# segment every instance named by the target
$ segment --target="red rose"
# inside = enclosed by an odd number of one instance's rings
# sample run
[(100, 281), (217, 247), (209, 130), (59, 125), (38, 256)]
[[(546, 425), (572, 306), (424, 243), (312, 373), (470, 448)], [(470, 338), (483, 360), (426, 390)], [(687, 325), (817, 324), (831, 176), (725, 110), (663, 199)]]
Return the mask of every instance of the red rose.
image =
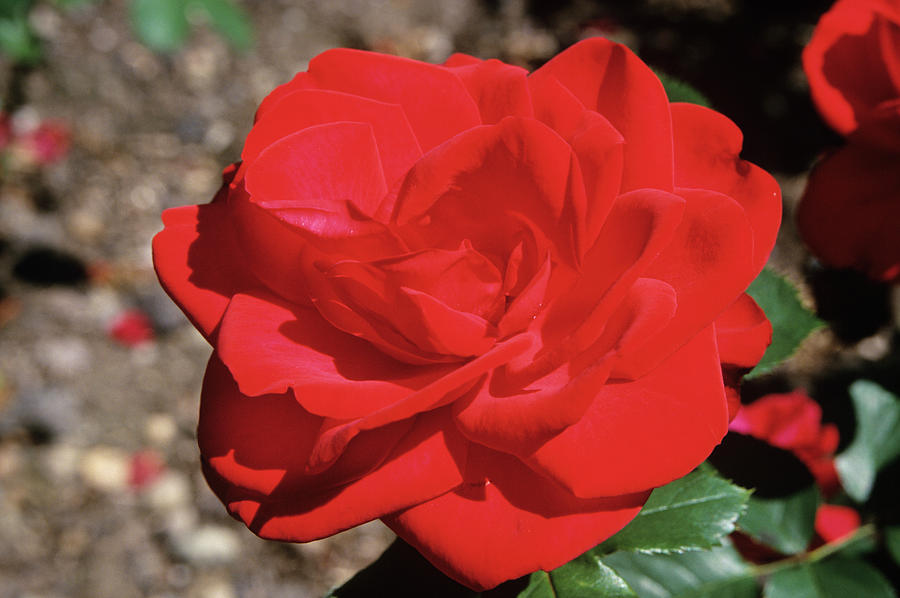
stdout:
[(753, 366), (771, 334), (763, 314), (743, 292), (765, 263), (780, 221), (779, 190), (770, 175), (738, 158), (742, 134), (725, 116), (699, 106), (669, 103), (659, 80), (630, 50), (600, 38), (580, 42), (535, 72), (457, 54), (441, 66), (343, 48), (326, 52), (263, 101), (239, 164), (226, 170), (224, 186), (211, 204), (170, 209), (154, 242), (155, 263), (162, 283), (215, 348), (204, 383), (198, 436), (207, 480), (232, 513), (262, 537), (307, 542), (379, 517), (448, 575), (474, 588), (485, 588), (541, 568), (555, 568), (617, 531), (635, 515), (652, 488), (684, 475), (704, 459), (727, 431), (728, 409), (722, 372)]
[[(789, 393), (768, 395), (742, 407), (729, 426), (730, 430), (757, 438), (777, 447), (790, 451), (807, 466), (823, 494), (827, 497), (836, 493), (841, 487), (834, 464), (834, 454), (839, 444), (839, 432), (834, 424), (823, 424), (821, 406), (800, 390)], [(839, 505), (821, 504), (816, 511), (815, 534), (810, 544), (809, 549), (839, 540), (856, 530), (860, 524), (860, 514), (853, 508)], [(735, 533), (732, 537), (744, 557), (754, 562), (766, 562), (782, 558), (776, 551), (755, 541), (742, 533)]]
[(900, 159), (900, 107), (877, 111), (847, 138), (847, 144), (825, 157), (814, 167), (797, 210), (797, 224), (804, 241), (821, 260), (834, 267), (858, 269), (877, 280), (896, 281), (900, 276)]
[(838, 132), (845, 135), (851, 133), (878, 108), (900, 101), (900, 3), (896, 0), (839, 0), (821, 18), (803, 54), (803, 64), (815, 104), (826, 121)]
[(789, 393), (768, 395), (742, 407), (728, 428), (734, 431), (760, 439), (774, 446), (790, 451), (806, 465), (825, 494), (833, 494), (839, 486), (833, 459), (839, 441), (838, 428), (833, 424), (823, 424), (821, 406), (800, 390)]
[(900, 3), (896, 0), (839, 0), (821, 19), (803, 54), (803, 66), (809, 80), (812, 95), (819, 112), (834, 129), (847, 136), (847, 144), (824, 158), (813, 170), (797, 213), (798, 227), (804, 240), (818, 257), (833, 267), (860, 269), (873, 278), (890, 281), (900, 277), (900, 171), (900, 59)]

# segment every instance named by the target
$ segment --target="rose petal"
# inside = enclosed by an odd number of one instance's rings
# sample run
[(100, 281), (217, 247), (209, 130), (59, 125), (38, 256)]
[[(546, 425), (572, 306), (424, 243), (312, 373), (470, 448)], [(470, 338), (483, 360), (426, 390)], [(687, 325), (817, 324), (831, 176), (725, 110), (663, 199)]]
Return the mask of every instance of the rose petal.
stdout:
[(533, 339), (523, 333), (494, 346), (490, 351), (458, 367), (428, 386), (391, 405), (375, 411), (364, 417), (331, 429), (318, 439), (311, 462), (326, 465), (334, 461), (342, 452), (347, 443), (361, 431), (373, 429), (410, 417), (419, 413), (438, 408), (460, 399), (463, 395), (476, 389), (483, 381), (481, 376), (529, 350)]
[(215, 364), (214, 356), (205, 382), (198, 437), (204, 462), (204, 473), (212, 488), (226, 504), (233, 515), (262, 537), (290, 541), (307, 541), (324, 537), (436, 496), (458, 485), (463, 480), (459, 464), (465, 462), (466, 444), (448, 423), (446, 411), (439, 411), (357, 436), (342, 457), (328, 470), (319, 474), (308, 474), (305, 466), (310, 447), (323, 420), (307, 413), (288, 395), (272, 395), (250, 398), (240, 394), (224, 367)]
[(411, 421), (405, 421), (357, 436), (331, 468), (310, 475), (308, 460), (317, 436), (334, 424), (329, 420), (309, 413), (299, 405), (290, 394), (270, 394), (257, 397), (249, 397), (241, 393), (222, 362), (214, 355), (210, 361), (204, 381), (198, 437), (203, 457), (215, 472), (243, 490), (261, 494), (274, 499), (289, 497), (298, 492), (318, 491), (334, 488), (364, 475), (377, 467), (409, 428)]
[(421, 157), (422, 153), (411, 127), (401, 107), (343, 93), (321, 90), (299, 90), (288, 94), (275, 106), (266, 111), (266, 117), (258, 120), (247, 137), (242, 154), (244, 164), (251, 164), (264, 149), (273, 143), (291, 134), (312, 126), (343, 121), (371, 124), (386, 182), (389, 188)]
[(753, 299), (745, 292), (715, 320), (717, 344), (722, 363), (745, 368), (752, 368), (757, 364), (764, 354), (772, 339), (772, 325)]
[(585, 225), (588, 245), (593, 243), (608, 214), (621, 187), (624, 161), (624, 138), (606, 118), (594, 111), (585, 109), (583, 104), (553, 76), (544, 71), (538, 71), (528, 78), (535, 107), (535, 117), (551, 127), (570, 144), (579, 161), (583, 175), (588, 204), (585, 217)]
[(673, 187), (672, 131), (668, 100), (662, 85), (656, 76), (640, 59), (624, 46), (596, 37), (579, 42), (559, 54), (539, 69), (536, 73), (548, 72), (572, 92), (587, 108), (595, 110), (606, 118), (624, 138), (624, 168), (621, 192), (644, 187), (650, 187), (671, 191)]
[(883, 101), (900, 96), (900, 88), (885, 63), (897, 59), (882, 52), (885, 35), (898, 35), (897, 22), (900, 18), (888, 3), (860, 3), (855, 0), (839, 0), (821, 18), (803, 52), (803, 65), (816, 106), (829, 125), (842, 134), (850, 134), (870, 111)]
[(663, 280), (675, 288), (678, 298), (678, 308), (675, 316), (668, 325), (657, 333), (639, 353), (618, 363), (613, 375), (636, 379), (648, 371), (709, 324), (734, 301), (753, 279), (757, 269), (748, 250), (753, 246), (752, 231), (744, 210), (738, 203), (729, 197), (712, 191), (678, 189), (679, 193), (687, 200), (685, 215), (673, 240), (648, 268), (644, 275)]
[(709, 327), (696, 335), (691, 341), (646, 375), (634, 381), (609, 382), (600, 391), (581, 419), (541, 447), (526, 461), (532, 468), (555, 479), (577, 496), (588, 497), (615, 496), (663, 485), (686, 474), (706, 458), (727, 431), (727, 407), (713, 329)]
[(853, 507), (828, 504), (821, 504), (816, 511), (814, 528), (817, 535), (826, 543), (831, 543), (841, 539), (857, 530), (861, 524), (860, 514)]
[(671, 105), (675, 145), (675, 178), (677, 187), (706, 189), (728, 195), (742, 206), (753, 229), (753, 262), (756, 273), (762, 270), (774, 245), (781, 220), (781, 196), (779, 186), (772, 176), (758, 167), (739, 158), (744, 136), (734, 123), (719, 113), (699, 105), (676, 103)]
[(873, 278), (888, 281), (900, 278), (900, 236), (897, 224), (900, 220), (900, 171), (896, 167), (900, 154), (900, 140), (896, 142), (893, 150), (886, 148), (889, 133), (900, 139), (900, 110), (894, 116), (867, 121), (850, 139), (848, 144), (820, 162), (813, 170), (797, 210), (797, 225), (802, 237), (816, 256), (829, 265), (838, 268), (852, 267), (863, 271)]
[(458, 57), (453, 65), (444, 64), (461, 80), (479, 108), (481, 119), (484, 124), (494, 124), (509, 116), (533, 117), (533, 110), (527, 80), (527, 71), (523, 68), (507, 64), (495, 59), (458, 64), (464, 61)]
[(536, 271), (549, 248), (555, 257), (571, 264), (578, 261), (583, 250), (585, 197), (580, 170), (567, 143), (546, 126), (533, 120), (507, 118), (497, 125), (479, 127), (469, 130), (429, 153), (413, 167), (400, 190), (391, 221), (401, 227), (401, 235), (413, 246), (422, 245), (454, 250), (465, 239), (469, 239), (477, 250), (502, 265), (525, 234), (545, 246), (550, 239), (550, 247), (526, 248), (526, 261), (534, 264), (532, 272)]
[(402, 106), (417, 137), (423, 151), (427, 151), (454, 136), (481, 123), (478, 108), (459, 78), (445, 68), (396, 56), (339, 48), (321, 53), (310, 62), (308, 72), (319, 88), (335, 90)]
[(509, 368), (497, 369), (479, 392), (454, 404), (454, 412), (459, 429), (472, 441), (511, 454), (527, 456), (559, 432), (578, 421), (606, 383), (614, 361), (637, 349), (649, 337), (648, 333), (665, 325), (675, 312), (675, 294), (673, 289), (664, 283), (651, 279), (638, 279), (620, 307), (607, 324), (601, 337), (583, 352), (571, 355), (565, 364), (537, 380)]
[(371, 215), (387, 192), (387, 188), (372, 125), (353, 122), (340, 122), (313, 126), (283, 137), (266, 147), (248, 167), (246, 175), (246, 188), (255, 203), (277, 215), (281, 219), (291, 222), (291, 208), (297, 208), (331, 212), (336, 204), (353, 203), (363, 214)]
[(549, 294), (555, 300), (545, 311), (544, 319), (541, 323), (541, 333), (545, 348), (575, 344), (570, 348), (576, 352), (585, 348), (599, 337), (609, 316), (617, 307), (634, 282), (671, 241), (683, 217), (686, 203), (680, 196), (658, 190), (646, 189), (627, 193), (618, 197), (594, 245), (586, 256), (582, 270), (572, 282), (560, 273)]
[(483, 449), (469, 457), (470, 463), (477, 460), (477, 468), (483, 471), (489, 482), (485, 485), (465, 485), (454, 491), (382, 519), (394, 531), (418, 550), (445, 574), (477, 591), (491, 588), (503, 581), (527, 574), (538, 569), (551, 570), (589, 549), (619, 530), (635, 516), (646, 499), (647, 493), (604, 499), (585, 500), (576, 498), (552, 482), (529, 470), (514, 458)]
[(306, 410), (319, 415), (340, 419), (357, 418), (386, 407), (437, 380), (449, 371), (447, 367), (437, 366), (416, 367), (394, 360), (364, 341), (334, 328), (313, 309), (294, 306), (273, 296), (260, 293), (256, 296), (237, 295), (233, 298), (224, 317), (218, 343), (219, 356), (233, 375), (243, 394), (254, 396), (293, 390), (297, 400)]
[[(227, 206), (223, 198), (228, 186), (224, 186), (213, 203), (199, 206), (187, 206), (166, 210), (163, 214), (164, 229), (153, 238), (153, 261), (162, 286), (197, 328), (209, 340), (214, 339), (216, 330), (232, 295), (238, 292), (258, 288), (261, 284), (249, 271), (234, 241)], [(228, 180), (235, 169), (230, 168), (225, 172)]]

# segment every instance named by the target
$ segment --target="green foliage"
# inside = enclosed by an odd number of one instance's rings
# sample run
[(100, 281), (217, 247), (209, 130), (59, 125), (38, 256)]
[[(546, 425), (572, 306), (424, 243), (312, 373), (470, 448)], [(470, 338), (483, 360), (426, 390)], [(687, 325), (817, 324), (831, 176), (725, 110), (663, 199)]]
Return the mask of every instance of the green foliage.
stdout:
[(900, 526), (892, 526), (886, 528), (884, 532), (884, 539), (887, 550), (896, 564), (900, 565)]
[(40, 60), (42, 52), (39, 40), (34, 33), (30, 25), (28, 17), (32, 4), (32, 0), (1, 0), (0, 5), (0, 52), (8, 56), (15, 62), (27, 64), (33, 64)]
[(813, 536), (816, 511), (820, 500), (819, 490), (814, 485), (782, 498), (767, 498), (751, 497), (746, 511), (738, 522), (738, 527), (756, 540), (784, 554), (796, 554), (806, 550)]
[(764, 598), (844, 598), (855, 597), (878, 598), (895, 598), (896, 594), (890, 584), (878, 570), (861, 560), (838, 556), (824, 560), (807, 563), (797, 566), (776, 571), (769, 579), (765, 586)]
[(855, 437), (849, 447), (835, 459), (835, 465), (845, 490), (855, 501), (864, 502), (870, 495), (878, 470), (900, 454), (900, 400), (894, 395), (871, 381), (859, 380), (851, 384), (850, 391), (857, 420)]
[(773, 326), (773, 338), (771, 344), (760, 362), (746, 377), (754, 377), (767, 372), (792, 355), (804, 339), (812, 332), (822, 326), (823, 322), (803, 306), (798, 297), (797, 290), (788, 280), (769, 269), (765, 268), (750, 286), (747, 291), (763, 310)]
[(749, 491), (734, 485), (713, 473), (697, 471), (654, 491), (637, 517), (617, 534), (599, 546), (597, 550), (608, 553), (618, 550), (664, 553), (708, 548), (719, 544), (722, 538), (733, 531), (735, 522), (747, 503)]
[(189, 25), (185, 11), (185, 0), (132, 0), (130, 7), (133, 28), (141, 41), (150, 48), (162, 52), (171, 52), (179, 48), (186, 40), (189, 30)]
[(692, 86), (681, 80), (654, 69), (655, 73), (662, 83), (670, 102), (682, 102), (696, 104), (707, 107), (711, 107), (711, 103), (705, 96)]
[(161, 52), (172, 52), (181, 47), (189, 34), (190, 26), (187, 14), (191, 11), (196, 11), (208, 20), (213, 27), (238, 49), (248, 49), (253, 41), (253, 33), (249, 16), (232, 0), (131, 0), (131, 11), (133, 26), (141, 41), (151, 48)]
[(550, 572), (538, 571), (531, 575), (528, 587), (519, 594), (517, 598), (578, 598), (587, 596), (601, 598), (637, 598), (637, 595), (619, 575), (597, 557), (592, 556), (588, 553)]
[(196, 0), (193, 4), (197, 5), (208, 17), (212, 26), (235, 47), (242, 50), (248, 49), (253, 44), (253, 31), (247, 14), (240, 7), (230, 0)]
[(688, 552), (680, 554), (654, 555), (620, 552), (604, 557), (603, 562), (614, 569), (641, 598), (754, 598), (757, 594), (756, 584), (751, 574), (751, 570), (731, 545), (727, 544), (707, 551)]

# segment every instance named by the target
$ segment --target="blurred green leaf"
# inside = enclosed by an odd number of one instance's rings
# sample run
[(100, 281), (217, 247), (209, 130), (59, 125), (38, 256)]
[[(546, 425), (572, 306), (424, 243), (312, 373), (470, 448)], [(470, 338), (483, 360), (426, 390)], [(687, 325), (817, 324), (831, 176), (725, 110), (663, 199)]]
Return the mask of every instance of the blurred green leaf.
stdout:
[(585, 554), (550, 572), (538, 571), (531, 575), (528, 587), (518, 594), (518, 598), (580, 598), (589, 596), (599, 598), (637, 598), (637, 596), (624, 580), (598, 558)]
[(875, 568), (861, 560), (837, 556), (828, 559), (776, 571), (767, 581), (764, 592), (765, 598), (854, 598), (858, 597), (873, 598), (895, 598), (896, 594), (887, 579)]
[(849, 390), (857, 419), (855, 435), (852, 442), (835, 460), (835, 465), (845, 491), (856, 501), (863, 502), (869, 497), (878, 471), (881, 467), (900, 455), (900, 400), (894, 395), (873, 382), (865, 380), (858, 380), (851, 385)]
[(622, 530), (595, 549), (602, 554), (620, 550), (660, 553), (702, 549), (718, 545), (722, 538), (733, 531), (735, 522), (744, 509), (749, 496), (749, 491), (732, 484), (714, 473), (696, 471), (665, 486), (655, 489), (639, 514)]
[(773, 340), (760, 362), (746, 377), (754, 377), (767, 372), (792, 355), (804, 339), (812, 332), (822, 326), (823, 322), (803, 306), (798, 297), (797, 291), (791, 282), (766, 267), (749, 287), (747, 291), (763, 310), (773, 326)]
[(746, 512), (738, 521), (738, 527), (756, 540), (786, 555), (804, 552), (808, 547), (813, 535), (816, 511), (820, 500), (819, 490), (813, 485), (785, 497), (769, 498), (750, 497)]
[(32, 4), (32, 0), (0, 0), (0, 52), (10, 57), (13, 61), (31, 64), (36, 62), (41, 58), (42, 52), (40, 41), (36, 36), (30, 25), (28, 17)]
[(134, 29), (141, 41), (149, 47), (160, 52), (171, 52), (177, 49), (184, 43), (189, 31), (189, 25), (186, 15), (185, 0), (131, 0), (131, 18)]
[(662, 83), (670, 102), (682, 102), (696, 104), (707, 107), (711, 107), (710, 101), (701, 93), (695, 88), (686, 82), (654, 69), (655, 73)]
[(98, 0), (56, 0), (56, 3), (64, 8), (71, 8), (96, 2)]
[(243, 9), (231, 0), (195, 0), (195, 4), (201, 8), (208, 16), (213, 27), (238, 49), (245, 50), (253, 44), (253, 31), (251, 19)]
[(884, 529), (884, 537), (886, 546), (895, 563), (900, 564), (900, 526), (891, 526)]
[(619, 552), (603, 557), (603, 562), (614, 569), (641, 598), (757, 598), (757, 587), (749, 567), (730, 544), (709, 550), (663, 555), (652, 555), (636, 553)]

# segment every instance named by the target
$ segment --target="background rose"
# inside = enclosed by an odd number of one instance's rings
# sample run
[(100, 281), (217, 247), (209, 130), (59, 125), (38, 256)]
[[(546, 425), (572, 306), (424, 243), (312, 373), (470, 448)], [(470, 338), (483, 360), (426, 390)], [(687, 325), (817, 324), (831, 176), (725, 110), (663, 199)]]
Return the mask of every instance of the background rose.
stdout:
[(232, 513), (261, 536), (296, 541), (315, 539), (378, 517), (455, 579), (479, 589), (539, 568), (556, 567), (610, 535), (634, 516), (651, 488), (681, 476), (701, 462), (725, 433), (728, 416), (726, 385), (760, 358), (771, 331), (761, 312), (743, 291), (765, 263), (781, 218), (778, 188), (768, 174), (738, 158), (741, 134), (729, 120), (703, 107), (669, 103), (657, 78), (628, 49), (594, 38), (568, 49), (532, 75), (503, 63), (455, 55), (443, 67), (349, 49), (328, 51), (263, 101), (239, 164), (226, 170), (224, 187), (211, 204), (169, 210), (154, 244), (155, 263), (164, 286), (215, 348), (204, 382), (199, 437), (207, 480)]
[[(801, 390), (788, 393), (766, 395), (747, 405), (742, 406), (729, 426), (729, 430), (762, 440), (771, 445), (789, 451), (806, 465), (823, 495), (828, 499), (842, 489), (834, 463), (834, 456), (839, 443), (839, 433), (836, 424), (822, 422), (822, 410), (818, 403)], [(814, 528), (815, 534), (809, 545), (810, 550), (827, 543), (838, 541), (860, 527), (860, 515), (854, 508), (842, 505), (822, 503), (816, 508)], [(754, 562), (764, 562), (781, 559), (784, 555), (742, 533), (735, 533), (732, 537), (744, 557)]]
[(900, 276), (900, 236), (896, 233), (900, 220), (900, 175), (896, 166), (900, 161), (900, 4), (892, 0), (839, 0), (820, 20), (803, 54), (803, 63), (815, 104), (823, 118), (837, 131), (847, 137), (847, 144), (824, 158), (813, 171), (797, 212), (798, 225), (804, 240), (816, 255), (831, 266), (856, 268), (877, 279), (893, 280)]

